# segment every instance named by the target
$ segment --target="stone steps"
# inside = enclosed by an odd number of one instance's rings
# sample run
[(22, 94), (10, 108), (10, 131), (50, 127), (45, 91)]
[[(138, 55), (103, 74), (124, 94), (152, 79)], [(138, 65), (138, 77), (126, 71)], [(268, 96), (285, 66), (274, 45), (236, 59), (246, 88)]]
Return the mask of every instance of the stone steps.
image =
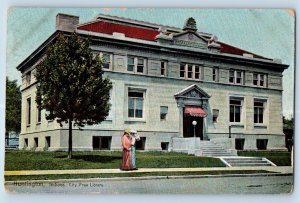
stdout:
[(274, 164), (268, 160), (264, 158), (258, 157), (241, 157), (235, 156), (237, 157), (222, 157), (222, 160), (226, 162), (228, 166), (275, 166), (275, 164)]

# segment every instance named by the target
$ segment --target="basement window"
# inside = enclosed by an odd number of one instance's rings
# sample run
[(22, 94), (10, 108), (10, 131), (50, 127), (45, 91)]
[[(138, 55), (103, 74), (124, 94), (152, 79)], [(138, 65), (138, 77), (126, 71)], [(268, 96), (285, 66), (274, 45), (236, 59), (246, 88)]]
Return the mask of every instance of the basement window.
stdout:
[(267, 148), (268, 139), (257, 139), (256, 145), (257, 143), (257, 149), (260, 150), (266, 150)]
[(28, 148), (28, 138), (25, 138), (24, 141), (24, 147), (25, 149)]
[(45, 146), (47, 150), (50, 146), (51, 148), (51, 140), (50, 136), (46, 136), (48, 137), (45, 137)]
[(93, 136), (93, 150), (110, 150), (111, 148), (111, 143), (112, 137), (110, 136)]
[(244, 150), (244, 145), (245, 139), (242, 139), (239, 138), (235, 139), (235, 149), (238, 150)]
[(36, 138), (38, 137), (34, 138), (34, 147), (38, 147), (38, 138)]
[(140, 137), (140, 140), (138, 141), (136, 141), (136, 150), (145, 150), (146, 138), (147, 137)]
[(169, 146), (169, 142), (161, 142), (161, 149), (164, 151), (168, 151)]

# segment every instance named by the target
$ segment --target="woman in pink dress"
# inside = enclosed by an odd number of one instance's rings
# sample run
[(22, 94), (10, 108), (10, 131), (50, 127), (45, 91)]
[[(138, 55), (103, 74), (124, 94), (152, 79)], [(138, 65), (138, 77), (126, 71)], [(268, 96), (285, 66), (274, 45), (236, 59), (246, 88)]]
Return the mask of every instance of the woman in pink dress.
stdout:
[(134, 169), (132, 167), (131, 154), (132, 138), (130, 134), (130, 130), (128, 129), (126, 129), (122, 137), (123, 155), (122, 164), (120, 169), (123, 170), (130, 170)]

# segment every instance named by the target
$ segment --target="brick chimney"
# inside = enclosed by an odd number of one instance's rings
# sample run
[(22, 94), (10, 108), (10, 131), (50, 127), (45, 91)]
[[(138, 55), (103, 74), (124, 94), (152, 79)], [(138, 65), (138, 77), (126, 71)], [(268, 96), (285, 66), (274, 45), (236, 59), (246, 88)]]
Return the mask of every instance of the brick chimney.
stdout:
[(77, 24), (79, 24), (79, 16), (75, 16), (66, 14), (62, 14), (60, 13), (56, 15), (56, 30), (67, 31), (73, 32), (75, 29)]

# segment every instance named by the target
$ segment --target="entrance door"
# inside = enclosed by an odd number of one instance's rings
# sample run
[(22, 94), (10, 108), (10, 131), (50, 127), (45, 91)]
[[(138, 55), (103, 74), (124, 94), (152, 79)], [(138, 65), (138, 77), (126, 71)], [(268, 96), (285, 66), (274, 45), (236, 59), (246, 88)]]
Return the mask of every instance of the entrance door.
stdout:
[(202, 117), (198, 117), (188, 116), (184, 115), (183, 118), (183, 136), (186, 137), (194, 137), (194, 126), (192, 124), (193, 121), (196, 121), (197, 123), (197, 125), (195, 127), (195, 131), (196, 137), (200, 137), (201, 140), (203, 140), (203, 119)]

